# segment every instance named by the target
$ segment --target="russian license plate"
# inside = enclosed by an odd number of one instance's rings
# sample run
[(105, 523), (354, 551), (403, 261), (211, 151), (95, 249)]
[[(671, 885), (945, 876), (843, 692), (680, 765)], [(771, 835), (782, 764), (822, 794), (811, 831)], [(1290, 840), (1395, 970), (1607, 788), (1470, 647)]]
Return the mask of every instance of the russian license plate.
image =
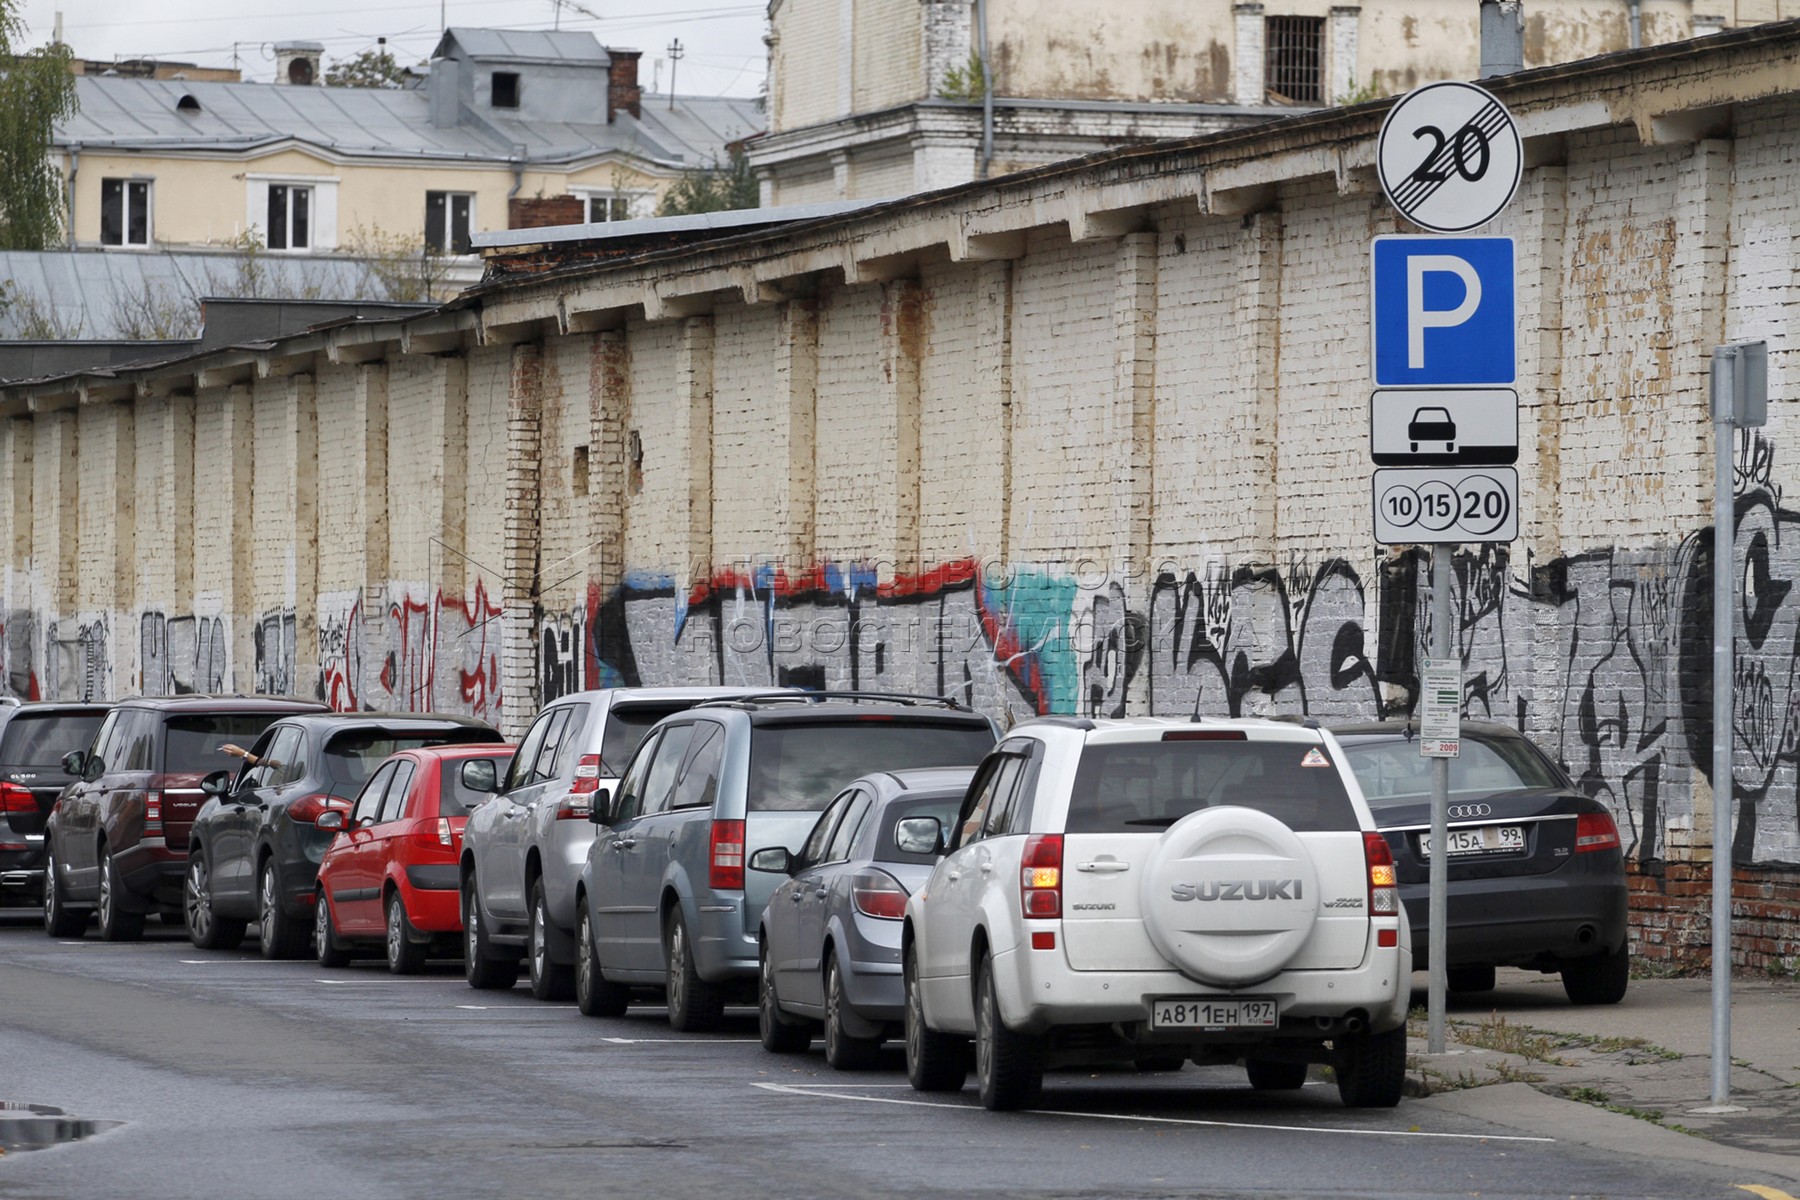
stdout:
[[(1515, 825), (1490, 825), (1447, 831), (1450, 856), (1516, 851), (1525, 850), (1524, 827)], [(1430, 858), (1432, 845), (1430, 833), (1420, 834), (1420, 853), (1424, 857)]]
[(1273, 1027), (1277, 1024), (1278, 1004), (1274, 998), (1190, 998), (1157, 1000), (1153, 1002), (1151, 1026), (1155, 1029), (1204, 1029), (1250, 1027)]

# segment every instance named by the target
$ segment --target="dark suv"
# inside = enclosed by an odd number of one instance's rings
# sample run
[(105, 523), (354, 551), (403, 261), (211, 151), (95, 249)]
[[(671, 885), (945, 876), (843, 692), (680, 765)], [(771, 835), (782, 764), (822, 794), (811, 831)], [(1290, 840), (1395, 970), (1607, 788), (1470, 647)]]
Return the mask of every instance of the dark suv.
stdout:
[(46, 824), (44, 924), (51, 937), (70, 937), (82, 934), (92, 910), (105, 940), (127, 940), (141, 936), (146, 914), (155, 908), (172, 919), (179, 912), (189, 827), (204, 798), (198, 780), (219, 761), (222, 744), (253, 742), (270, 723), (285, 715), (326, 711), (322, 705), (285, 698), (246, 696), (186, 696), (130, 699), (115, 705), (104, 719), (89, 750), (70, 752), (63, 760), (63, 770), (77, 780), (62, 793)]
[(0, 705), (0, 902), (16, 899), (28, 904), (37, 904), (42, 892), (45, 820), (69, 780), (60, 763), (66, 753), (88, 748), (106, 713), (106, 705), (37, 703)]
[(376, 769), (395, 752), (436, 746), (502, 742), (501, 734), (483, 721), (460, 716), (433, 714), (333, 713), (285, 718), (270, 726), (250, 749), (239, 772), (215, 771), (200, 782), (209, 798), (194, 820), (189, 838), (183, 908), (190, 939), (201, 949), (229, 948), (242, 940), (248, 921), (257, 921), (264, 958), (292, 958), (307, 952), (315, 920), (316, 883), (319, 865), (335, 834), (315, 828), (315, 821), (329, 807), (347, 808)]

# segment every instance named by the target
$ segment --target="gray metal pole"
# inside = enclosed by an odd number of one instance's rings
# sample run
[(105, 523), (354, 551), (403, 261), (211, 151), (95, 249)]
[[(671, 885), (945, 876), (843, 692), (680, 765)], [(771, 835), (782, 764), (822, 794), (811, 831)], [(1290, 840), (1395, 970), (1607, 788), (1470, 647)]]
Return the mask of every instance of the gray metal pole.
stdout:
[[(1431, 789), (1431, 854), (1429, 862), (1428, 983), (1428, 1053), (1441, 1054), (1445, 1051), (1445, 1013), (1447, 989), (1447, 896), (1449, 759), (1441, 757), (1432, 760)], [(1432, 547), (1432, 590), (1431, 655), (1436, 660), (1449, 660), (1455, 655), (1452, 622), (1452, 546), (1438, 543)]]
[(1729, 1104), (1731, 954), (1730, 950), (1732, 819), (1732, 739), (1734, 606), (1734, 520), (1733, 485), (1735, 347), (1723, 346), (1714, 349), (1711, 377), (1712, 414), (1715, 432), (1715, 519), (1713, 557), (1713, 826), (1711, 934), (1712, 942), (1712, 1104), (1718, 1107)]

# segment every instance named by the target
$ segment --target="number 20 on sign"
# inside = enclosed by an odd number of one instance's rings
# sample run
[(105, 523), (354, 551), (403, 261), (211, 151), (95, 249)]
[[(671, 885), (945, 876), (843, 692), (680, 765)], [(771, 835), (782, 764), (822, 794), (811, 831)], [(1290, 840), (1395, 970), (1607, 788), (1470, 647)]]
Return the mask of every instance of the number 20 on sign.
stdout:
[(1516, 469), (1510, 467), (1463, 470), (1436, 468), (1387, 468), (1374, 471), (1373, 490), (1376, 541), (1389, 544), (1402, 543), (1509, 542), (1517, 537), (1518, 482)]

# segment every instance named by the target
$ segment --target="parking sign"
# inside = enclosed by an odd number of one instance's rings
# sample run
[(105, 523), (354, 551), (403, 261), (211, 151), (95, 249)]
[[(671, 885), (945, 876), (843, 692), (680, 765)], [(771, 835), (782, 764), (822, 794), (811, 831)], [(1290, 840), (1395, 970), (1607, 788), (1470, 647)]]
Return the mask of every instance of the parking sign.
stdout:
[(1379, 387), (1484, 386), (1513, 384), (1516, 371), (1515, 253), (1511, 237), (1460, 238), (1398, 235), (1377, 237), (1372, 244), (1372, 328), (1374, 379)]

